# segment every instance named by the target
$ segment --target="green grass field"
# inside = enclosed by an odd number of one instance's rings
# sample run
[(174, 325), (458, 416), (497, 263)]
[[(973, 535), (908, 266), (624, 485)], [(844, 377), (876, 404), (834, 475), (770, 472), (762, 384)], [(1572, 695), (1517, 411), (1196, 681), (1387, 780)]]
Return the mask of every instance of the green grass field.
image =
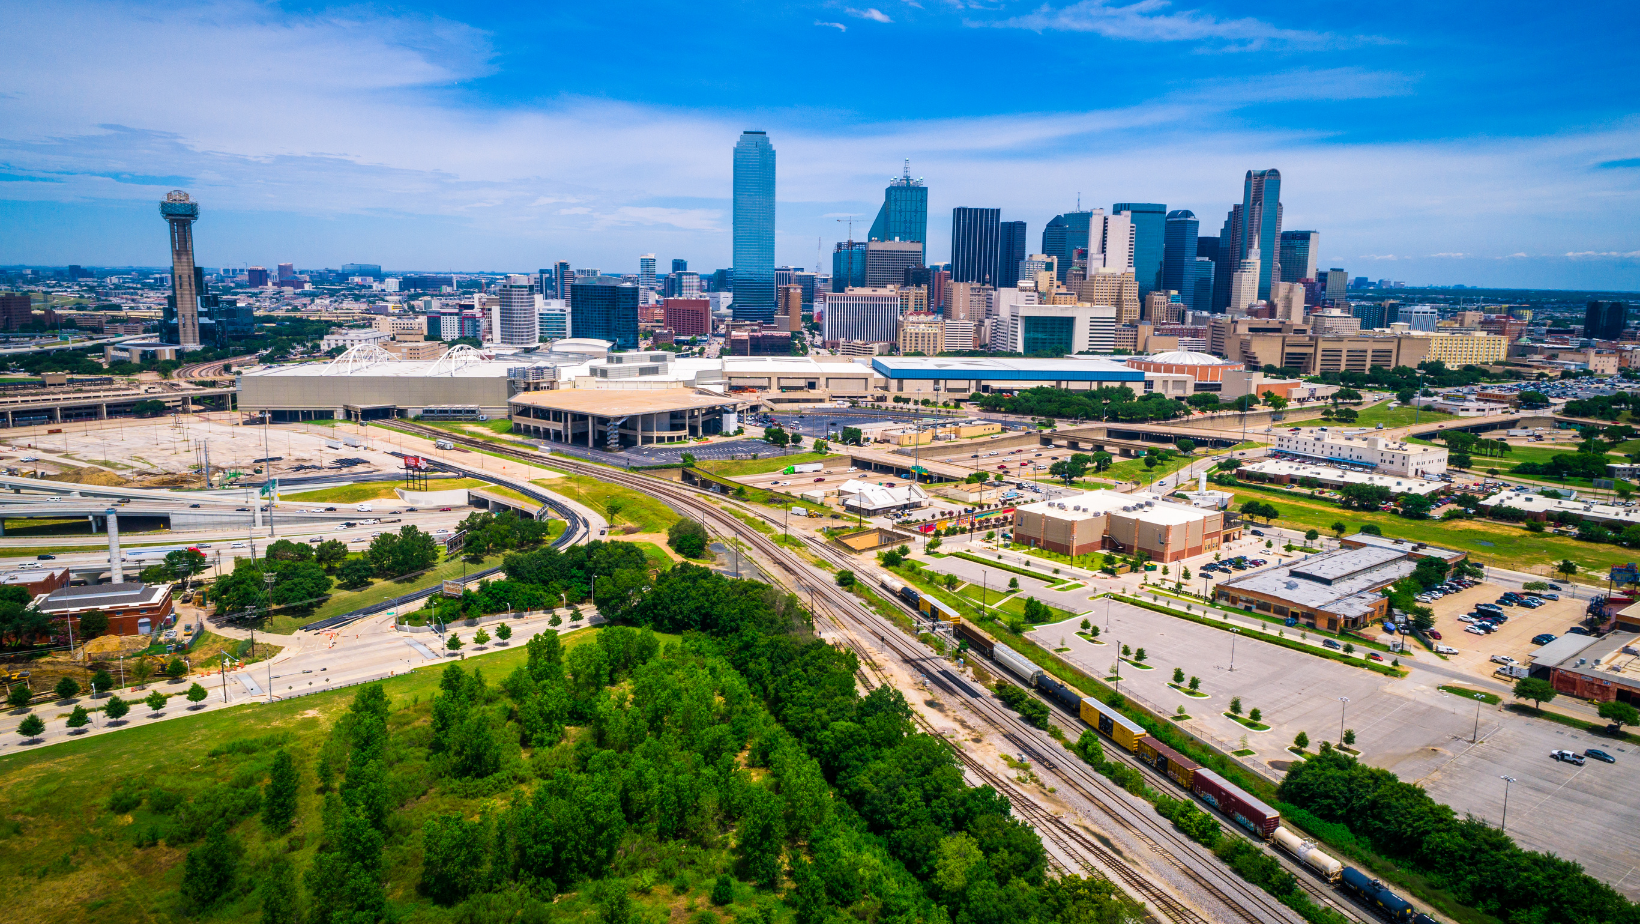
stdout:
[[(297, 493), (281, 493), (281, 501), (317, 503), (356, 503), (379, 499), (389, 499), (398, 500), (395, 490), (403, 486), (403, 482), (390, 481), (353, 484)], [(434, 481), (429, 480), (429, 490), (448, 490), (483, 487), (488, 483), (476, 479), (459, 478)]]
[[(178, 907), (183, 860), (190, 846), (136, 846), (138, 833), (152, 816), (146, 806), (123, 816), (106, 809), (111, 791), (127, 780), (187, 793), (245, 776), (258, 785), (265, 776), (274, 748), (283, 746), (296, 757), (305, 782), (299, 791), (299, 823), (294, 836), (270, 837), (254, 817), (233, 829), (246, 850), (242, 862), (249, 872), (261, 868), (277, 853), (289, 853), (299, 869), (309, 866), (318, 845), (322, 797), (313, 784), (313, 757), (358, 690), (350, 688), (265, 704), (254, 704), (151, 723), (136, 709), (124, 730), (34, 750), (13, 749), (0, 764), (0, 811), (6, 820), (0, 858), (11, 875), (0, 877), (0, 890), (12, 921), (96, 924), (107, 922), (196, 920)], [(458, 794), (426, 785), (394, 811), (395, 836), (385, 854), (387, 890), (391, 903), (407, 913), (406, 921), (453, 921), (414, 892), (421, 851), (391, 844), (393, 840), (417, 841), (424, 822), (433, 815), (457, 811), (476, 817), (490, 804), (486, 796)], [(443, 664), (382, 681), (398, 724), (426, 723)], [(467, 668), (480, 668), (492, 686), (528, 657), (521, 636), (511, 646), (469, 661)], [(247, 922), (261, 920), (255, 895), (248, 889), (232, 894), (205, 920)], [(588, 642), (599, 630), (587, 629), (564, 636), (566, 649)], [(231, 754), (224, 746), (237, 742), (247, 746)], [(279, 736), (259, 747), (251, 743), (266, 736)]]
[(535, 480), (534, 484), (584, 504), (607, 518), (607, 501), (616, 500), (623, 506), (615, 518), (615, 526), (636, 525), (641, 533), (663, 532), (679, 519), (679, 514), (654, 497), (586, 476), (565, 474), (560, 478)]
[[(464, 563), (459, 559), (442, 562), (420, 575), (408, 579), (376, 580), (370, 586), (357, 590), (334, 589), (328, 599), (309, 613), (278, 613), (263, 621), (263, 629), (274, 633), (291, 634), (307, 623), (342, 614), (437, 584), (444, 580), (460, 578), (465, 573), (471, 573), (499, 565), (502, 555), (489, 556), (481, 563)], [(562, 531), (562, 521), (554, 520), (557, 533)]]
[(1253, 499), (1274, 505), (1281, 513), (1275, 525), (1301, 529), (1313, 528), (1330, 536), (1332, 522), (1344, 522), (1351, 533), (1364, 524), (1377, 524), (1385, 537), (1420, 541), (1469, 552), (1476, 561), (1518, 569), (1551, 566), (1567, 558), (1581, 566), (1604, 574), (1611, 566), (1633, 560), (1633, 552), (1614, 545), (1597, 545), (1563, 537), (1530, 533), (1520, 526), (1481, 519), (1444, 522), (1408, 520), (1393, 514), (1344, 510), (1330, 502), (1302, 494), (1234, 487), (1237, 505)]
[(770, 446), (770, 455), (754, 460), (706, 461), (697, 466), (704, 471), (722, 477), (733, 477), (778, 472), (789, 466), (819, 462), (829, 467), (838, 464), (847, 465), (848, 457), (834, 454), (807, 452), (793, 453), (781, 456), (778, 449)]
[(1456, 419), (1454, 415), (1402, 406), (1391, 409), (1387, 406), (1392, 402), (1385, 401), (1360, 410), (1358, 419), (1349, 426), (1362, 427), (1376, 427), (1381, 422), (1386, 429), (1410, 425), (1416, 423), (1420, 424), (1440, 422)]

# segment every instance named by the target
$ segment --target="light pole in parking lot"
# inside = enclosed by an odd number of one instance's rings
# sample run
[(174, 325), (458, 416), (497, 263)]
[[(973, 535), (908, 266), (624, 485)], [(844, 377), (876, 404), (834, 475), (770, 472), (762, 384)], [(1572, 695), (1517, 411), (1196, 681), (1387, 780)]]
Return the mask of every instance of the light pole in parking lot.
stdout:
[(1474, 697), (1477, 702), (1475, 717), (1474, 729), (1472, 733), (1472, 739), (1471, 743), (1474, 744), (1478, 742), (1478, 723), (1481, 704), (1485, 702), (1483, 694), (1474, 694)]
[(1339, 741), (1341, 746), (1344, 742), (1345, 730), (1345, 717), (1347, 705), (1350, 701), (1349, 697), (1343, 696), (1337, 697), (1341, 704), (1340, 732)]
[(1517, 780), (1509, 776), (1505, 775), (1500, 777), (1505, 783), (1505, 792), (1502, 816), (1500, 823), (1500, 833), (1506, 830), (1508, 796), (1509, 792), (1509, 785)]

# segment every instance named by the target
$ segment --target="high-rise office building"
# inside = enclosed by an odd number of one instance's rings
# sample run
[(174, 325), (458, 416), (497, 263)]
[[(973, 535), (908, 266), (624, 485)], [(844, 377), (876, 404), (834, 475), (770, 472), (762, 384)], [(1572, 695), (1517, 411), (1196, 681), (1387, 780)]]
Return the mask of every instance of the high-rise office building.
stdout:
[(665, 326), (677, 336), (699, 337), (709, 335), (712, 328), (712, 320), (710, 310), (710, 301), (705, 298), (674, 298), (663, 301)]
[(571, 337), (573, 328), (570, 310), (563, 299), (551, 298), (544, 298), (538, 306), (539, 334), (541, 340), (549, 342)]
[(1058, 281), (1063, 282), (1073, 262), (1076, 250), (1088, 248), (1090, 220), (1094, 212), (1080, 210), (1057, 215), (1043, 228), (1041, 253), (1057, 258)]
[[(195, 288), (195, 265), (192, 226), (199, 216), (198, 207), (183, 190), (172, 190), (160, 205), (160, 210), (169, 227), (173, 266), (172, 279), (174, 296), (178, 314), (178, 334), (180, 347), (186, 351), (200, 348), (198, 316), (198, 293)], [(260, 285), (266, 285), (266, 272), (264, 268)]]
[(1333, 301), (1344, 299), (1346, 295), (1347, 285), (1347, 272), (1340, 268), (1330, 268), (1325, 275), (1325, 285), (1324, 296), (1326, 300)]
[(534, 347), (540, 342), (539, 316), (535, 286), (527, 275), (510, 275), (505, 283), (497, 287), (499, 302), (494, 333), (495, 341), (502, 346), (519, 347)]
[(19, 293), (0, 293), (0, 328), (9, 331), (19, 330), (32, 322), (32, 298), (28, 292)]
[(987, 283), (995, 287), (1000, 243), (1000, 208), (957, 207), (953, 209), (951, 255), (952, 277), (954, 281)]
[(994, 277), (998, 286), (1012, 286), (1021, 278), (1018, 274), (1021, 262), (1025, 260), (1027, 249), (1027, 224), (1023, 221), (1000, 222), (999, 229), (999, 251), (998, 268)]
[(1172, 287), (1163, 285), (1162, 278), (1165, 251), (1166, 205), (1157, 203), (1115, 203), (1112, 210), (1114, 214), (1127, 217), (1133, 228), (1132, 259), (1141, 299), (1153, 291)]
[(276, 269), (278, 281), (282, 284), (295, 281), (295, 272), (293, 263), (279, 263)]
[(1628, 305), (1624, 302), (1595, 300), (1587, 303), (1583, 336), (1590, 339), (1611, 340), (1619, 340), (1626, 325)]
[(688, 263), (686, 259), (678, 258), (674, 258), (671, 262), (671, 272), (676, 273), (688, 271)]
[(873, 240), (866, 243), (865, 254), (865, 286), (882, 286), (903, 284), (907, 270), (922, 265), (923, 243), (913, 241), (883, 241)]
[(890, 288), (862, 287), (827, 296), (822, 336), (825, 341), (857, 341), (883, 343), (896, 342), (900, 310), (900, 299), (897, 291)]
[(539, 268), (533, 276), (536, 293), (547, 299), (558, 299), (556, 281), (552, 268)]
[(1212, 258), (1198, 255), (1195, 259), (1194, 282), (1192, 288), (1194, 299), (1195, 310), (1209, 311), (1212, 302), (1215, 285), (1217, 264)]
[(1351, 307), (1351, 314), (1360, 321), (1360, 329), (1367, 330), (1387, 329), (1389, 322), (1389, 310), (1393, 303), (1386, 301), (1381, 302), (1356, 304)]
[(774, 248), (776, 217), (776, 152), (764, 131), (744, 131), (735, 147), (733, 179), (733, 263), (734, 277), (732, 311), (734, 320), (772, 321), (775, 307)]
[(849, 288), (864, 286), (866, 278), (867, 252), (867, 242), (863, 241), (836, 242), (834, 250), (831, 283), (831, 292), (842, 292)]
[(1439, 312), (1435, 305), (1398, 305), (1394, 307), (1395, 314), (1390, 323), (1404, 323), (1408, 325), (1410, 330), (1416, 332), (1434, 332), (1437, 328), (1439, 320)]
[(1205, 310), (1207, 306), (1197, 306), (1195, 302), (1196, 276), (1198, 271), (1199, 221), (1190, 210), (1173, 210), (1164, 217), (1164, 249), (1161, 288), (1178, 292), (1182, 301), (1188, 308)]
[(795, 284), (788, 284), (780, 287), (777, 291), (777, 306), (775, 318), (776, 328), (784, 331), (795, 332), (801, 330), (803, 314), (803, 297), (802, 286)]
[(656, 257), (653, 253), (640, 255), (639, 280), (640, 289), (651, 292), (655, 291), (657, 286)]
[(1212, 310), (1216, 312), (1224, 312), (1230, 303), (1230, 286), (1233, 275), (1239, 266), (1243, 253), (1242, 240), (1243, 224), (1242, 219), (1243, 209), (1239, 203), (1229, 209), (1219, 235), (1217, 253), (1212, 256), (1215, 261), (1215, 283)]
[(1317, 265), (1317, 258), (1319, 250), (1319, 231), (1283, 231), (1280, 236), (1280, 282), (1297, 282), (1316, 279)]
[(1240, 263), (1232, 278), (1230, 286), (1231, 300), (1228, 306), (1231, 311), (1243, 311), (1259, 300), (1258, 283), (1261, 277), (1262, 259), (1258, 248), (1254, 247)]
[[(1280, 172), (1274, 168), (1265, 170), (1250, 170), (1246, 173), (1242, 206), (1243, 229), (1239, 252), (1243, 261), (1255, 249), (1261, 254), (1261, 262), (1259, 272), (1258, 299), (1268, 299), (1272, 274), (1279, 261), (1279, 237), (1281, 221), (1280, 190)], [(1277, 272), (1274, 276), (1279, 282), (1280, 276)]]
[(675, 271), (666, 277), (664, 296), (668, 298), (697, 298), (703, 290), (700, 277), (697, 273), (686, 271)]
[(380, 264), (343, 263), (339, 272), (345, 277), (369, 277), (380, 281), (383, 277)]
[(917, 263), (926, 262), (927, 212), (927, 189), (920, 178), (914, 179), (909, 176), (909, 163), (907, 159), (902, 176), (891, 180), (884, 193), (884, 201), (868, 233), (868, 239), (876, 241), (908, 241), (920, 244)]
[(1086, 275), (1091, 276), (1098, 268), (1119, 272), (1133, 269), (1133, 250), (1135, 239), (1135, 228), (1127, 215), (1105, 215), (1102, 209), (1095, 209), (1090, 216), (1088, 233), (1086, 263)]
[(627, 350), (637, 349), (639, 344), (639, 327), (638, 322), (639, 290), (637, 286), (612, 277), (595, 276), (588, 278), (577, 278), (571, 286), (573, 293), (571, 306), (574, 329), (578, 337), (612, 341), (616, 349)]

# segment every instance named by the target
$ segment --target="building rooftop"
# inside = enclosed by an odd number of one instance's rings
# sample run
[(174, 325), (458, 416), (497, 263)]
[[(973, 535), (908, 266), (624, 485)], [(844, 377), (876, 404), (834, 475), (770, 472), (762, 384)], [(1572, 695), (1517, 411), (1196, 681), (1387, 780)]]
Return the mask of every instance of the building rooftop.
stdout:
[(508, 403), (607, 417), (634, 415), (738, 404), (734, 399), (718, 395), (701, 394), (692, 389), (669, 388), (663, 389), (571, 389), (528, 392), (514, 396)]
[(1544, 651), (1569, 639), (1578, 639), (1585, 643), (1551, 666), (1545, 659), (1534, 655), (1533, 667), (1552, 666), (1560, 670), (1606, 681), (1620, 683), (1632, 688), (1640, 685), (1640, 636), (1633, 632), (1615, 631), (1601, 638), (1573, 635), (1564, 636), (1538, 650)]
[(1504, 506), (1517, 508), (1532, 513), (1544, 513), (1565, 512), (1609, 522), (1640, 523), (1640, 507), (1623, 507), (1564, 498), (1548, 498), (1538, 494), (1506, 491), (1481, 500), (1481, 506)]
[(1364, 533), (1356, 533), (1341, 539), (1344, 546), (1360, 546), (1381, 548), (1421, 557), (1436, 557), (1453, 563), (1466, 557), (1467, 553), (1403, 539), (1397, 539)]
[(56, 612), (81, 609), (132, 606), (156, 603), (170, 593), (170, 586), (166, 584), (149, 585), (135, 582), (117, 583), (63, 587), (47, 595), (40, 605), (42, 612)]
[(1273, 477), (1283, 476), (1296, 479), (1310, 477), (1333, 484), (1361, 484), (1385, 487), (1397, 493), (1430, 494), (1440, 489), (1445, 482), (1402, 476), (1392, 476), (1296, 461), (1267, 460), (1243, 466), (1241, 470), (1262, 474)]
[(1018, 507), (1018, 510), (1039, 514), (1061, 520), (1082, 520), (1105, 515), (1123, 515), (1157, 525), (1175, 525), (1204, 519), (1218, 515), (1218, 511), (1180, 503), (1146, 492), (1124, 494), (1109, 490), (1097, 490), (1054, 500), (1040, 501)]
[(1177, 350), (1141, 357), (1133, 357), (1138, 360), (1157, 364), (1213, 366), (1226, 365), (1242, 366), (1242, 363), (1221, 358), (1207, 353), (1185, 350)]
[(1063, 381), (1144, 381), (1144, 372), (1107, 359), (1070, 357), (1034, 359), (998, 357), (894, 357), (880, 356), (873, 359), (872, 366), (879, 373), (891, 379), (950, 379), (1019, 380), (1040, 381), (1050, 377)]
[(1404, 554), (1382, 549), (1341, 549), (1304, 558), (1290, 565), (1269, 567), (1227, 580), (1220, 587), (1258, 593), (1311, 609), (1320, 609), (1348, 616), (1360, 615), (1369, 611), (1380, 596), (1378, 590), (1412, 573), (1416, 564)]
[[(1559, 667), (1568, 662), (1573, 662), (1587, 650), (1601, 640), (1591, 636), (1567, 634), (1558, 637), (1553, 641), (1536, 649), (1529, 655), (1533, 667), (1550, 668)], [(1609, 637), (1621, 635), (1633, 638), (1631, 633), (1613, 633)]]

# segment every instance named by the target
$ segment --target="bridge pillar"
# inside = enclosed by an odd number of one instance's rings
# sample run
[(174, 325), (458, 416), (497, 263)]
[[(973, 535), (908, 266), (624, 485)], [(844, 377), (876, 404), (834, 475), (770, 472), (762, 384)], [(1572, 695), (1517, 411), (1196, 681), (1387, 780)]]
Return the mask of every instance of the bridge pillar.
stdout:
[(0, 537), (4, 537), (5, 533), (4, 530), (4, 518), (0, 516)]
[(51, 411), (52, 421), (60, 423), (62, 422), (61, 410), (60, 406), (52, 406)]
[(98, 405), (98, 415), (97, 419), (104, 420), (108, 418), (107, 404), (105, 402)]

